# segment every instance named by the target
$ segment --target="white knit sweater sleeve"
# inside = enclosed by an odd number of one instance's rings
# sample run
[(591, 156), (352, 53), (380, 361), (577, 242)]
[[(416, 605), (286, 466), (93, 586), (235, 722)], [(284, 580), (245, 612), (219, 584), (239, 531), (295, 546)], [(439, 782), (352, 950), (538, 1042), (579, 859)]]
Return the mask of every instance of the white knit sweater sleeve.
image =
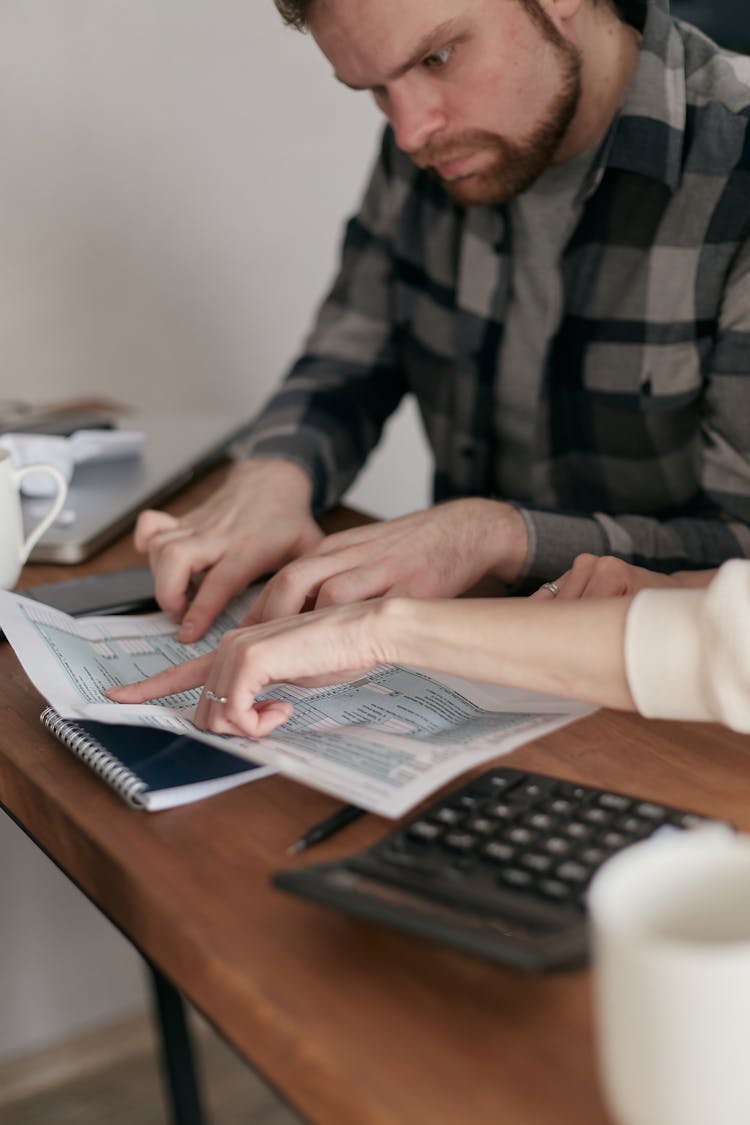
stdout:
[(720, 721), (740, 731), (750, 732), (750, 561), (734, 560), (724, 565), (706, 590), (644, 590), (635, 597), (627, 618), (625, 652), (627, 678), (637, 708), (642, 714), (652, 717)]

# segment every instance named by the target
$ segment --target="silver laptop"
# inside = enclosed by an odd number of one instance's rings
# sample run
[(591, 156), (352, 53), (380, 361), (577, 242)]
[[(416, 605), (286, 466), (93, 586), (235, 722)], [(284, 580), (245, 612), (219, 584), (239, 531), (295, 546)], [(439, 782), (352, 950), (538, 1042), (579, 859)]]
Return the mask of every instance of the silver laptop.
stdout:
[[(224, 414), (179, 415), (127, 414), (118, 423), (123, 430), (141, 431), (146, 435), (141, 457), (105, 462), (80, 464), (75, 469), (64, 508), (58, 520), (42, 537), (31, 553), (30, 562), (72, 564), (82, 562), (131, 527), (142, 508), (159, 506), (166, 498), (185, 485), (198, 473), (220, 460), (227, 448), (248, 426), (238, 424), (236, 415)], [(22, 505), (26, 530), (38, 521), (40, 511), (48, 506), (47, 500), (23, 498)]]

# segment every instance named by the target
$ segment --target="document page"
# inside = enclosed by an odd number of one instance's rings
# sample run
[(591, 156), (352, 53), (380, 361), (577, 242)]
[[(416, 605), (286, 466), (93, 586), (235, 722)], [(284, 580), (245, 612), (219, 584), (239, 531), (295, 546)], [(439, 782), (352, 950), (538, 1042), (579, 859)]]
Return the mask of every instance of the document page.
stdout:
[(186, 646), (176, 640), (177, 626), (167, 614), (75, 618), (16, 594), (0, 591), (0, 624), (25, 671), (40, 693), (62, 716), (129, 725), (147, 725), (180, 733), (273, 767), (285, 775), (384, 816), (398, 818), (450, 779), (590, 712), (591, 706), (493, 685), (482, 684), (395, 665), (380, 666), (352, 681), (310, 689), (282, 683), (267, 688), (259, 698), (285, 699), (294, 705), (294, 715), (271, 735), (261, 740), (214, 734), (196, 728), (193, 719), (201, 689), (179, 693), (142, 706), (111, 703), (104, 694), (109, 687), (129, 683), (214, 649), (225, 632), (239, 624), (257, 591), (252, 590), (234, 600), (203, 640)]

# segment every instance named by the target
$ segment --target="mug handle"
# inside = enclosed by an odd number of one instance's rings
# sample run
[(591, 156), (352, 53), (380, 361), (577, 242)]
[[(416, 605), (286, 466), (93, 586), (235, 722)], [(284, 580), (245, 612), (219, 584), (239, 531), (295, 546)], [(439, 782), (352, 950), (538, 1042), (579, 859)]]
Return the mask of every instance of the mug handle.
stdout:
[(61, 511), (66, 500), (68, 489), (68, 483), (65, 477), (58, 468), (50, 464), (34, 463), (12, 470), (13, 479), (17, 487), (24, 476), (31, 472), (46, 472), (56, 480), (58, 487), (57, 494), (49, 510), (30, 533), (22, 545), (20, 555), (20, 564), (25, 563), (31, 551), (45, 531), (49, 528)]

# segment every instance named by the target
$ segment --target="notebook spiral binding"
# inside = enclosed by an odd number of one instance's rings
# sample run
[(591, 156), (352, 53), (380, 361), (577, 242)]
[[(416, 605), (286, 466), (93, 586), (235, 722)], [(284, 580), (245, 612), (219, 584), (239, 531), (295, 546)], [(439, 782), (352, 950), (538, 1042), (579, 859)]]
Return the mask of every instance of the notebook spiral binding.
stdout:
[(51, 707), (44, 710), (41, 716), (41, 721), (50, 732), (89, 768), (134, 808), (143, 808), (144, 804), (139, 794), (147, 786), (128, 767), (124, 766), (120, 760), (74, 722), (62, 717)]

